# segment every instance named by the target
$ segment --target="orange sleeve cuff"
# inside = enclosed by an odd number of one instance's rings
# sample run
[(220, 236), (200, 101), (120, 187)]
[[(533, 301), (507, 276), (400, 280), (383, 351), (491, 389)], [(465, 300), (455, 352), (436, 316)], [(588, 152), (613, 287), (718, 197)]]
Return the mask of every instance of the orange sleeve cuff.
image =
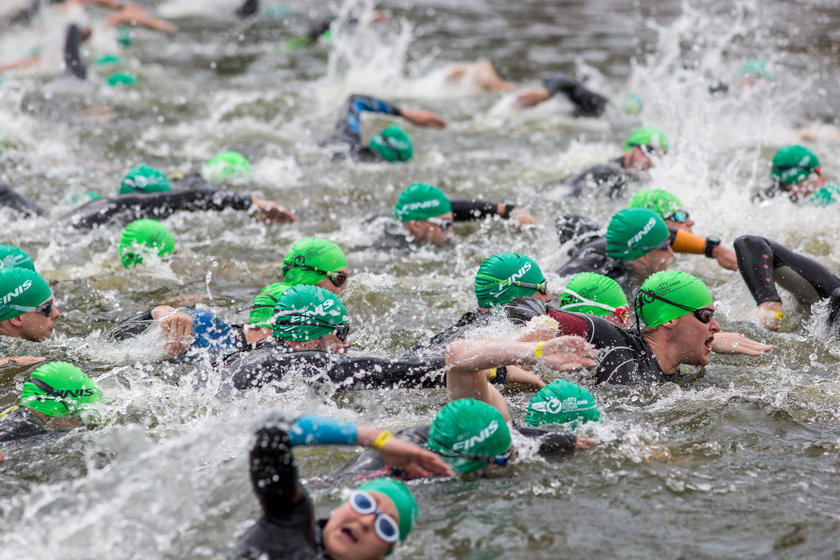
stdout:
[(674, 252), (683, 253), (700, 254), (704, 254), (706, 243), (705, 239), (685, 231), (678, 230), (671, 244)]

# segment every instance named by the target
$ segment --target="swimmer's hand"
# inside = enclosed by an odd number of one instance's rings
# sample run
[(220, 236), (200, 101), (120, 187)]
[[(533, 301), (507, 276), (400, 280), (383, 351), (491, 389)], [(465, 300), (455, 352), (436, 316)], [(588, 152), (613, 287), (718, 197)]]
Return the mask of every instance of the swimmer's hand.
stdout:
[(509, 219), (515, 222), (517, 229), (521, 231), (529, 229), (533, 229), (533, 226), (539, 223), (538, 219), (523, 209), (519, 208), (514, 208), (510, 213)]
[(427, 111), (414, 111), (405, 109), (401, 109), (401, 116), (408, 121), (418, 126), (434, 128), (446, 128), (446, 121), (440, 116), (434, 113)]
[(539, 378), (536, 374), (526, 369), (511, 365), (506, 366), (507, 374), (505, 382), (504, 381), (505, 387), (510, 388), (515, 385), (525, 388), (533, 390), (532, 388), (535, 387), (539, 389), (545, 387), (546, 383)]
[(0, 358), (0, 366), (8, 364), (11, 361), (13, 361), (20, 365), (25, 366), (31, 365), (45, 360), (45, 357), (27, 356), (12, 356), (10, 357), (4, 357)]
[(595, 364), (593, 359), (597, 353), (597, 349), (580, 337), (576, 336), (561, 336), (545, 341), (542, 345), (542, 358), (547, 366), (556, 371), (569, 371), (594, 366)]
[(293, 212), (273, 202), (267, 200), (252, 196), (251, 199), (253, 207), (252, 210), (252, 216), (256, 219), (266, 224), (280, 223), (285, 224), (293, 223), (299, 221)]
[(551, 97), (549, 90), (541, 86), (524, 90), (515, 95), (515, 104), (521, 108), (533, 107), (547, 100)]
[(758, 316), (759, 324), (765, 329), (773, 331), (778, 331), (781, 327), (784, 314), (781, 302), (769, 301), (759, 304), (759, 318)]
[(722, 268), (734, 271), (738, 270), (737, 258), (735, 252), (719, 245), (713, 249), (711, 254)]
[(537, 342), (541, 340), (548, 340), (555, 336), (559, 327), (559, 323), (555, 320), (547, 315), (540, 315), (531, 318), (526, 325), (519, 330), (517, 334), (516, 340), (523, 342)]
[(770, 351), (773, 347), (748, 338), (740, 333), (730, 332), (719, 332), (715, 334), (711, 347), (713, 352), (725, 354), (743, 354), (753, 356), (759, 356)]
[[(453, 471), (437, 454), (401, 439), (397, 437), (390, 437), (378, 451), (379, 455), (390, 464), (404, 470), (412, 476), (423, 477), (433, 474), (444, 476), (453, 476)], [(364, 447), (370, 447), (383, 431), (371, 426), (358, 426), (357, 437), (357, 443)]]
[(192, 343), (193, 321), (190, 316), (169, 306), (161, 305), (152, 309), (152, 317), (157, 321), (161, 328), (162, 334), (165, 341), (165, 348), (170, 357), (174, 357), (188, 350)]
[(592, 447), (597, 443), (596, 440), (587, 437), (577, 436), (575, 442), (575, 450), (584, 450), (588, 449)]

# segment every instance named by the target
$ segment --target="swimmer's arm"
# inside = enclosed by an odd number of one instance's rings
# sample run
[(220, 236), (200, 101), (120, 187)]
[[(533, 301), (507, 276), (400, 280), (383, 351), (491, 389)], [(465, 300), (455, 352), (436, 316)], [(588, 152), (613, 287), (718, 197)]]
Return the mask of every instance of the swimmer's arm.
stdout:
[(161, 19), (153, 17), (140, 5), (130, 2), (123, 7), (120, 11), (114, 13), (104, 20), (104, 25), (116, 27), (120, 25), (141, 26), (171, 34), (176, 34), (178, 31), (178, 27), (171, 23)]
[(547, 307), (547, 315), (558, 322), (557, 336), (570, 335), (580, 336), (586, 338), (590, 337), (590, 324), (581, 316), (556, 309), (551, 307)]
[(563, 73), (555, 73), (547, 76), (543, 81), (543, 85), (551, 97), (560, 91), (564, 94), (576, 105), (576, 114), (579, 116), (599, 116), (603, 113), (608, 101), (607, 98), (585, 87), (582, 83), (568, 75)]
[(169, 356), (174, 357), (186, 351), (190, 348), (192, 342), (193, 324), (193, 319), (188, 314), (166, 305), (161, 305), (153, 308), (151, 311), (152, 318), (160, 325), (163, 338), (165, 342), (165, 347)]
[(26, 68), (36, 66), (41, 62), (41, 57), (31, 57), (7, 63), (0, 64), (0, 72), (8, 71), (22, 68)]
[(84, 29), (75, 24), (71, 24), (67, 28), (65, 40), (64, 57), (65, 68), (67, 72), (82, 80), (86, 79), (87, 74), (87, 70), (80, 53), (80, 45), (90, 34), (90, 28)]
[(510, 219), (516, 222), (520, 228), (526, 225), (539, 223), (537, 219), (522, 208), (518, 208), (515, 203), (507, 202), (492, 202), (481, 199), (455, 199), (450, 201), (452, 207), (453, 217), (455, 222), (478, 220), (483, 219), (489, 216), (498, 216), (504, 219)]
[(20, 365), (26, 366), (34, 364), (45, 360), (45, 357), (27, 356), (12, 356), (8, 357), (0, 357), (0, 366), (6, 365), (10, 362), (14, 362)]
[(672, 235), (671, 245), (674, 252), (696, 254), (702, 254), (711, 255), (711, 258), (715, 258), (719, 265), (723, 268), (734, 271), (738, 270), (737, 259), (735, 252), (720, 245), (713, 246), (709, 251), (709, 238), (703, 238), (682, 230), (676, 230), (669, 228)]
[(251, 200), (253, 207), (251, 213), (254, 218), (263, 223), (268, 224), (278, 223), (285, 224), (293, 223), (299, 220), (293, 212), (273, 202), (252, 196)]
[(759, 356), (772, 350), (772, 346), (751, 339), (739, 333), (731, 332), (719, 332), (715, 334), (711, 347), (713, 352), (727, 354), (743, 354), (753, 356)]
[[(330, 355), (323, 363), (311, 362), (319, 366), (319, 370), (327, 375), (331, 381), (347, 386), (359, 383), (368, 389), (401, 387), (422, 388), (434, 388), (443, 386), (443, 378), (439, 371), (444, 367), (444, 358), (439, 356), (419, 357), (396, 360), (374, 357), (352, 357), (344, 355)], [(309, 357), (312, 359), (319, 358), (322, 352), (318, 352)]]

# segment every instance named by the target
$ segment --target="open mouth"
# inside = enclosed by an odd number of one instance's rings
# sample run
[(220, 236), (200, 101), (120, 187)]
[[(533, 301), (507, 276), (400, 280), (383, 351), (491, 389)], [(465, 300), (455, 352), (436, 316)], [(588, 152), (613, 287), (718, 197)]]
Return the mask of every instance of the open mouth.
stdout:
[(347, 540), (354, 543), (357, 543), (359, 539), (355, 532), (348, 528), (342, 528), (341, 533), (344, 537)]
[(707, 353), (710, 353), (712, 350), (712, 343), (714, 339), (714, 337), (709, 337), (705, 342), (705, 348)]

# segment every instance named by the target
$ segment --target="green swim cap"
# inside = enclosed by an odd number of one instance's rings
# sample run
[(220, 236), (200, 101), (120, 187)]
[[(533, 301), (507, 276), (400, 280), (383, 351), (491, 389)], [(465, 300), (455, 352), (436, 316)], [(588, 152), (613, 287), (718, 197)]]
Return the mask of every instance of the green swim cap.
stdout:
[(251, 304), (248, 324), (265, 328), (272, 328), (273, 324), (271, 320), (275, 313), (274, 309), (277, 304), (279, 298), (291, 285), (283, 283), (272, 283), (263, 288), (253, 299)]
[(284, 282), (294, 285), (299, 284), (313, 285), (325, 279), (327, 275), (303, 267), (310, 267), (327, 272), (333, 272), (347, 267), (347, 261), (344, 252), (337, 244), (321, 238), (309, 237), (297, 241), (289, 250), (284, 257), (282, 271)]
[(50, 288), (44, 279), (36, 272), (27, 268), (13, 267), (2, 267), (0, 271), (0, 321), (8, 320), (19, 316), (46, 302), (52, 295)]
[(106, 84), (113, 87), (120, 86), (130, 86), (138, 84), (138, 78), (131, 73), (120, 71), (112, 74), (106, 78)]
[(679, 271), (662, 271), (653, 274), (644, 282), (635, 299), (636, 314), (647, 327), (654, 327), (687, 314), (695, 310), (711, 305), (713, 301), (712, 295), (709, 289), (702, 280), (690, 274)]
[(151, 167), (144, 165), (140, 165), (130, 169), (124, 177), (120, 185), (119, 194), (164, 192), (172, 190), (168, 177), (160, 171)]
[(156, 252), (160, 258), (175, 252), (175, 241), (174, 237), (168, 228), (160, 222), (150, 219), (140, 219), (129, 223), (122, 232), (119, 244), (118, 251), (123, 267), (128, 268), (142, 263), (144, 255)]
[(626, 115), (637, 115), (641, 113), (644, 107), (644, 103), (641, 97), (637, 94), (631, 92), (626, 95), (623, 102), (623, 109)]
[(6, 244), (0, 244), (0, 268), (11, 267), (25, 268), (30, 270), (35, 271), (34, 263), (29, 254), (17, 247)]
[(667, 191), (660, 189), (647, 189), (635, 193), (628, 202), (628, 208), (646, 208), (655, 212), (664, 220), (673, 215), (676, 210), (684, 209), (682, 202), (674, 195)]
[(606, 247), (609, 256), (622, 261), (630, 261), (642, 257), (656, 248), (669, 237), (669, 231), (663, 219), (651, 210), (640, 208), (628, 208), (620, 211), (613, 216), (608, 226), (606, 234)]
[(420, 221), (443, 215), (452, 211), (451, 204), (449, 200), (439, 188), (427, 184), (417, 183), (409, 186), (400, 195), (394, 209), (395, 216), (400, 222), (415, 221)]
[(593, 302), (614, 308), (628, 307), (628, 300), (619, 284), (613, 279), (601, 274), (590, 272), (584, 272), (573, 275), (560, 297), (560, 309), (599, 316), (607, 316), (614, 311), (592, 304)]
[(753, 78), (759, 78), (769, 80), (773, 80), (773, 75), (766, 60), (755, 58), (749, 60), (743, 64), (739, 70), (739, 76), (742, 78), (752, 77)]
[(516, 281), (536, 285), (545, 283), (545, 278), (538, 264), (528, 256), (512, 253), (498, 253), (486, 259), (479, 267), (475, 277), (474, 290), (479, 307), (485, 308), (507, 304), (511, 300), (517, 297), (533, 296), (536, 288), (517, 285)]
[(42, 365), (35, 370), (23, 385), (21, 397), (19, 401), (20, 406), (26, 407), (52, 417), (67, 417), (79, 415), (87, 406), (102, 401), (102, 393), (97, 384), (75, 365), (65, 362), (58, 361)]
[(820, 166), (820, 162), (816, 155), (806, 147), (799, 145), (791, 145), (782, 148), (776, 152), (772, 160), (771, 177), (777, 180), (784, 185), (793, 185), (805, 180), (811, 175), (814, 169)]
[(402, 482), (392, 479), (381, 478), (367, 482), (357, 489), (361, 491), (372, 492), (379, 492), (384, 494), (392, 500), (396, 508), (399, 519), (399, 537), (401, 542), (404, 542), (411, 530), (418, 514), (418, 505), (409, 488)]
[(624, 148), (624, 152), (631, 150), (637, 146), (651, 146), (667, 153), (669, 146), (668, 140), (662, 131), (653, 127), (644, 127), (635, 130), (630, 134), (626, 141)]
[(392, 162), (398, 161), (403, 162), (409, 161), (413, 154), (413, 144), (409, 135), (399, 127), (395, 125), (390, 125), (382, 130), (379, 134), (375, 135), (370, 139), (369, 146), (372, 150), (379, 154), (385, 161)]
[(808, 198), (808, 203), (818, 207), (825, 207), (840, 201), (840, 185), (831, 183), (825, 185), (813, 193), (813, 195)]
[(133, 39), (131, 31), (128, 27), (124, 26), (120, 26), (118, 29), (118, 33), (116, 39), (116, 43), (122, 47), (127, 48), (131, 46), (133, 42)]
[(202, 176), (208, 180), (213, 181), (223, 181), (231, 177), (244, 174), (251, 171), (251, 167), (247, 157), (236, 151), (225, 151), (217, 154), (205, 163), (202, 169)]
[(563, 424), (574, 421), (574, 426), (591, 421), (599, 421), (601, 414), (594, 397), (589, 391), (574, 383), (564, 380), (557, 380), (544, 387), (531, 398), (525, 418), (527, 425), (536, 426), (547, 424)]
[(491, 459), (508, 451), (511, 445), (510, 431), (501, 413), (495, 408), (483, 402), (472, 399), (458, 399), (447, 404), (437, 413), (430, 428), (427, 446), (431, 450), (442, 454), (442, 458), (454, 469), (463, 473), (477, 471), (487, 466), (489, 462), (463, 457), (446, 457), (447, 454), (466, 454), (484, 457)]
[(275, 338), (285, 340), (300, 342), (310, 341), (326, 335), (335, 330), (337, 326), (347, 323), (346, 310), (342, 302), (337, 296), (325, 289), (316, 286), (306, 285), (297, 285), (289, 288), (281, 295), (274, 310), (275, 315), (272, 333)]
[(107, 54), (100, 57), (93, 62), (93, 65), (98, 66), (114, 65), (123, 63), (124, 62), (122, 58), (118, 56), (111, 54)]

